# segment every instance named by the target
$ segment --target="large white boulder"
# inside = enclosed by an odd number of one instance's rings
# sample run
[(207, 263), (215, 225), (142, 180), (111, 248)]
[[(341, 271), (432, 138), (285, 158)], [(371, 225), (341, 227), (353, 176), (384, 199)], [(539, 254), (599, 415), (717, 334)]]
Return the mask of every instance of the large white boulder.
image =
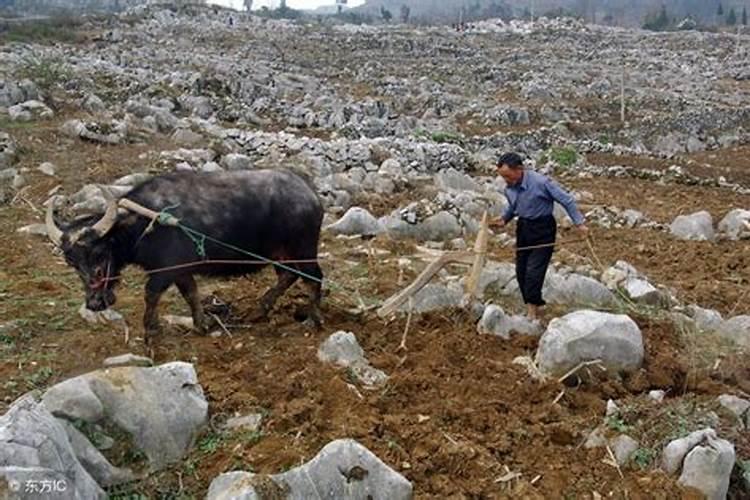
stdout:
[(642, 335), (636, 323), (626, 315), (606, 313), (589, 310), (580, 310), (552, 320), (541, 338), (536, 356), (536, 363), (542, 372), (549, 375), (561, 375), (582, 362), (600, 360), (603, 366), (614, 372), (638, 370), (642, 365), (644, 358), (644, 349)]

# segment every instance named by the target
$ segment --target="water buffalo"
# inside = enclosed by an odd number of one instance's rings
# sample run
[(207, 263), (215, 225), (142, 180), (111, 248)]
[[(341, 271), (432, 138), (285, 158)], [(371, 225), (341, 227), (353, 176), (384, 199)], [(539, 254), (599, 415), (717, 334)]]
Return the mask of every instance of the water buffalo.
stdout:
[[(294, 172), (283, 170), (253, 170), (209, 173), (178, 172), (155, 176), (134, 187), (123, 197), (144, 207), (158, 212), (166, 209), (185, 226), (216, 240), (274, 261), (287, 260), (306, 261), (274, 266), (278, 282), (262, 296), (256, 317), (266, 317), (278, 299), (300, 276), (309, 292), (310, 302), (306, 313), (319, 327), (322, 272), (316, 261), (324, 209), (309, 181)], [(174, 283), (190, 307), (195, 327), (198, 331), (205, 331), (206, 321), (193, 275), (242, 275), (258, 272), (265, 264), (228, 262), (254, 258), (211, 240), (202, 241), (195, 233), (192, 237), (181, 228), (155, 223), (151, 219), (120, 207), (112, 199), (104, 216), (77, 220), (60, 229), (53, 218), (53, 203), (49, 204), (46, 221), (49, 237), (63, 252), (67, 263), (76, 269), (84, 284), (87, 308), (96, 311), (104, 310), (115, 303), (114, 289), (126, 265), (135, 264), (146, 271), (144, 328), (147, 339), (159, 330), (157, 308), (161, 295)], [(205, 260), (224, 262), (190, 265)], [(297, 269), (303, 276), (283, 267)]]

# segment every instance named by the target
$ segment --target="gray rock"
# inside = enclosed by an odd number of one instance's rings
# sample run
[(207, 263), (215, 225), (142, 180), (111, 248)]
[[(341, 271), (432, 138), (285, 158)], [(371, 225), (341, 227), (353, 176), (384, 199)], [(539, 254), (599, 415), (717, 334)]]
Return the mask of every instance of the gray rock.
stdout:
[(610, 417), (618, 415), (620, 413), (620, 409), (616, 403), (611, 399), (610, 398), (607, 402), (606, 407), (606, 411), (605, 413), (606, 417)]
[(663, 401), (666, 394), (665, 391), (661, 390), (651, 390), (648, 395), (650, 399), (656, 402), (661, 402)]
[(677, 154), (685, 152), (685, 146), (681, 144), (680, 139), (674, 134), (669, 134), (669, 135), (660, 137), (656, 142), (654, 149), (656, 152), (671, 158)]
[(104, 103), (97, 95), (93, 94), (89, 94), (82, 100), (82, 104), (83, 109), (91, 113), (99, 113), (104, 112), (106, 108)]
[(694, 432), (683, 438), (678, 439), (671, 442), (666, 446), (662, 455), (662, 462), (661, 467), (668, 475), (674, 475), (679, 472), (683, 464), (684, 459), (688, 452), (705, 440), (710, 437), (716, 440), (716, 432), (709, 428)]
[(421, 240), (432, 241), (447, 241), (462, 236), (461, 226), (455, 216), (445, 211), (441, 211), (427, 218), (420, 224), (419, 235)]
[(98, 484), (103, 487), (107, 487), (135, 480), (135, 476), (131, 470), (124, 468), (119, 468), (112, 465), (73, 424), (62, 419), (59, 419), (67, 434), (72, 448), (77, 459), (85, 469)]
[(632, 228), (647, 220), (643, 213), (636, 210), (627, 209), (621, 213), (622, 220), (624, 219), (626, 226)]
[(153, 366), (153, 360), (147, 357), (135, 355), (131, 353), (121, 355), (107, 358), (103, 362), (103, 366), (106, 368), (110, 368), (122, 366), (132, 366), (149, 367)]
[(623, 434), (618, 436), (610, 441), (610, 447), (615, 456), (617, 462), (620, 466), (624, 466), (639, 447), (639, 442), (626, 435)]
[(729, 441), (709, 436), (704, 445), (694, 447), (685, 458), (682, 469), (682, 473), (678, 480), (680, 484), (698, 489), (710, 500), (724, 500), (727, 495), (732, 471), (736, 459), (734, 447)]
[(722, 406), (730, 411), (738, 417), (742, 417), (750, 408), (750, 401), (731, 395), (724, 394), (718, 397), (718, 401)]
[(378, 220), (365, 209), (358, 207), (352, 207), (345, 213), (343, 217), (326, 228), (329, 231), (334, 234), (353, 235), (377, 235), (383, 232), (384, 229)]
[(200, 170), (204, 172), (216, 172), (223, 171), (223, 169), (218, 163), (214, 162), (207, 162), (201, 166)]
[(62, 125), (61, 130), (63, 133), (71, 137), (83, 139), (93, 142), (116, 145), (125, 142), (128, 131), (127, 123), (123, 121), (114, 121), (110, 123), (101, 124), (92, 122), (86, 123), (79, 120), (68, 120)]
[(413, 495), (413, 487), (409, 481), (389, 467), (363, 446), (351, 439), (341, 439), (329, 443), (310, 462), (284, 473), (271, 476), (263, 476), (245, 472), (231, 472), (222, 474), (211, 482), (206, 500), (247, 500), (273, 497), (301, 500), (311, 498), (344, 498), (354, 500), (410, 500)]
[(669, 299), (660, 291), (645, 279), (633, 277), (628, 277), (623, 286), (625, 292), (634, 302), (656, 306), (667, 304)]
[(19, 190), (24, 186), (26, 185), (26, 181), (24, 177), (20, 174), (18, 174), (13, 177), (13, 179), (11, 183), (11, 187), (15, 190)]
[(450, 168), (438, 173), (435, 180), (437, 187), (443, 190), (472, 191), (478, 192), (482, 191), (476, 181), (467, 175), (452, 168)]
[(388, 377), (383, 371), (372, 366), (367, 362), (360, 361), (354, 363), (348, 367), (350, 369), (353, 376), (358, 383), (369, 389), (381, 386), (387, 381)]
[(705, 143), (698, 138), (694, 136), (690, 136), (687, 141), (686, 145), (686, 149), (688, 153), (694, 153), (702, 151), (705, 151), (706, 147)]
[(482, 317), (477, 326), (478, 333), (495, 335), (505, 339), (509, 339), (512, 333), (536, 336), (542, 335), (542, 327), (540, 322), (531, 320), (524, 316), (516, 315), (507, 315), (498, 305), (489, 305), (484, 311)]
[(350, 332), (338, 331), (327, 338), (321, 345), (318, 350), (318, 359), (324, 362), (334, 363), (341, 366), (348, 366), (356, 362), (364, 359), (364, 351), (358, 343), (354, 334)]
[(189, 163), (185, 162), (180, 162), (175, 165), (174, 168), (177, 171), (192, 171), (194, 170), (193, 166)]
[[(104, 492), (77, 459), (69, 438), (62, 424), (30, 394), (15, 401), (6, 414), (0, 417), (0, 478), (11, 487), (24, 485), (31, 481), (50, 481), (65, 486), (65, 491), (55, 497), (74, 500), (107, 498)], [(27, 494), (9, 492), (3, 488), (4, 498), (15, 500), (29, 498)]]
[[(428, 284), (413, 296), (413, 301), (412, 305), (414, 313), (424, 313), (458, 307), (462, 305), (463, 295), (462, 290), (438, 284)], [(410, 308), (408, 301), (398, 309), (401, 312), (408, 312)]]
[(741, 315), (728, 319), (721, 324), (717, 330), (720, 335), (735, 342), (741, 346), (746, 347), (750, 347), (750, 315)]
[(546, 301), (552, 304), (575, 305), (590, 307), (605, 307), (615, 305), (616, 297), (602, 284), (592, 278), (578, 274), (562, 275), (555, 272), (548, 272), (543, 289), (543, 293)]
[(47, 237), (48, 234), (46, 224), (31, 224), (17, 229), (17, 232), (21, 234), (26, 234), (30, 235)]
[(734, 240), (750, 237), (750, 210), (734, 209), (729, 212), (719, 223), (718, 228), (719, 232), (724, 233), (729, 239)]
[(379, 175), (394, 178), (399, 178), (405, 175), (405, 171), (398, 160), (390, 158), (383, 161), (378, 171)]
[(608, 289), (613, 290), (624, 286), (627, 279), (632, 278), (643, 278), (643, 276), (630, 264), (624, 261), (617, 261), (614, 266), (611, 267), (604, 271), (601, 278), (602, 282)]
[(148, 457), (152, 470), (157, 470), (177, 461), (184, 456), (207, 421), (208, 406), (192, 365), (180, 361), (151, 368), (131, 367), (120, 367), (96, 371), (65, 381), (50, 388), (43, 396), (44, 406), (56, 416), (70, 420), (78, 419), (94, 424), (107, 419), (132, 436), (133, 444)]
[(713, 221), (711, 215), (706, 211), (701, 211), (694, 214), (676, 217), (670, 226), (670, 233), (680, 239), (686, 240), (705, 241), (715, 241), (715, 235), (713, 225)]
[(582, 362), (599, 359), (609, 371), (635, 371), (641, 367), (644, 357), (643, 339), (640, 330), (633, 320), (625, 315), (613, 314), (587, 310), (582, 310), (552, 320), (541, 338), (536, 356), (536, 363), (542, 372), (552, 375), (560, 375)]
[(224, 156), (221, 160), (221, 165), (228, 170), (242, 170), (253, 169), (254, 165), (252, 159), (246, 155), (234, 153), (231, 153)]
[(720, 313), (714, 310), (706, 309), (700, 307), (696, 305), (688, 306), (688, 310), (697, 328), (702, 331), (714, 331), (720, 328), (720, 327), (724, 321)]
[(113, 185), (118, 186), (134, 186), (151, 178), (151, 175), (146, 173), (136, 173), (132, 174), (129, 174), (118, 179), (114, 181)]
[(34, 120), (51, 118), (55, 115), (53, 111), (43, 103), (35, 100), (31, 100), (8, 108), (8, 112), (9, 116), (12, 121), (20, 121), (24, 122)]
[(55, 167), (52, 163), (48, 162), (44, 162), (39, 166), (37, 170), (45, 175), (50, 176), (55, 176), (56, 172), (56, 168)]
[(226, 429), (241, 430), (251, 432), (255, 432), (259, 430), (262, 422), (262, 414), (251, 414), (246, 416), (235, 417), (228, 419), (225, 425)]
[(192, 146), (204, 140), (203, 136), (187, 128), (178, 128), (172, 133), (171, 139), (178, 144), (186, 146)]

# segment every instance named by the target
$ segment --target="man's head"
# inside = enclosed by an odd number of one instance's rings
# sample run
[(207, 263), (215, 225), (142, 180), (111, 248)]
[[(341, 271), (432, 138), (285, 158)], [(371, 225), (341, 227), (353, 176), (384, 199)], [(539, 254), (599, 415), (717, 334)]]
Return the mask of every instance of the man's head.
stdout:
[(510, 185), (514, 185), (519, 182), (520, 182), (523, 176), (523, 161), (519, 154), (510, 152), (512, 153), (504, 153), (497, 161), (497, 170), (500, 176)]

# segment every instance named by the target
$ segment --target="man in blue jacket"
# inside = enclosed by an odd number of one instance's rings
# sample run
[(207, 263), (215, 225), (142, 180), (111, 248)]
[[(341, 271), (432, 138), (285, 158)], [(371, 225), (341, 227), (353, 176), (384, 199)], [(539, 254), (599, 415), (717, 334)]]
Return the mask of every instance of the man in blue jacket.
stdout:
[[(516, 250), (516, 276), (530, 319), (539, 319), (539, 308), (545, 304), (541, 294), (545, 277), (553, 252), (557, 229), (557, 225), (553, 215), (554, 201), (560, 203), (583, 236), (587, 236), (588, 230), (583, 216), (578, 209), (572, 195), (563, 189), (553, 180), (536, 172), (524, 169), (522, 157), (515, 153), (506, 153), (500, 157), (497, 163), (498, 174), (507, 182), (505, 194), (509, 204), (501, 217), (490, 222), (490, 227), (501, 228), (507, 225), (514, 217), (518, 216), (516, 232), (516, 245), (520, 250)], [(522, 249), (526, 247), (538, 247), (542, 248)]]

